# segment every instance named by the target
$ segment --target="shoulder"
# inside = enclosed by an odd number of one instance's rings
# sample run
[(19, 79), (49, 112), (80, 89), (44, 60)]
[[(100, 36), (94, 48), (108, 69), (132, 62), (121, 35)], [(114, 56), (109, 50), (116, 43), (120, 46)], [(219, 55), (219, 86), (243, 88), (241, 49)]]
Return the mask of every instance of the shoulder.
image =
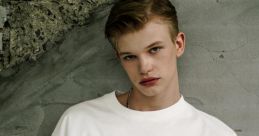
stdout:
[(231, 128), (223, 122), (217, 118), (209, 114), (202, 111), (197, 111), (201, 114), (200, 115), (205, 123), (209, 128), (213, 128), (214, 130), (218, 130), (215, 132), (219, 134), (217, 135), (232, 136), (236, 136), (236, 135), (232, 128)]
[(85, 132), (85, 128), (91, 128), (90, 126), (95, 123), (101, 120), (102, 120), (102, 115), (106, 114), (108, 110), (110, 110), (111, 109), (109, 105), (107, 107), (107, 102), (112, 100), (114, 98), (113, 96), (114, 92), (113, 92), (100, 97), (95, 99), (82, 102), (68, 108), (63, 114), (59, 120), (54, 131), (53, 130), (52, 136), (71, 136), (69, 135), (79, 136), (88, 132)]
[(98, 98), (97, 98), (90, 100), (85, 101), (77, 104), (73, 106), (72, 106), (65, 111), (63, 115), (65, 116), (72, 117), (79, 117), (88, 115), (94, 112), (100, 111), (107, 110), (112, 106), (107, 104), (111, 104), (111, 100), (113, 100), (114, 96), (113, 97), (114, 93), (115, 92), (111, 92), (111, 93), (106, 94)]
[(188, 104), (194, 113), (202, 122), (202, 123), (204, 126), (205, 133), (212, 133), (216, 136), (236, 136), (236, 133), (228, 126), (223, 122), (214, 116), (211, 115), (202, 111), (197, 109), (191, 105), (189, 104)]

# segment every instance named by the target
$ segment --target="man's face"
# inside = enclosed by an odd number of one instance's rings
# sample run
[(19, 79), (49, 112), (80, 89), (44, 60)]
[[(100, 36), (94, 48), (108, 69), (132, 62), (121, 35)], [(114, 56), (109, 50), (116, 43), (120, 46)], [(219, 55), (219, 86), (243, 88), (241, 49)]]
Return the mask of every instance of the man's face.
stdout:
[(178, 88), (178, 80), (176, 59), (183, 53), (184, 49), (184, 34), (180, 32), (177, 36), (175, 40), (172, 40), (169, 30), (168, 25), (159, 19), (153, 19), (146, 24), (143, 29), (136, 32), (128, 33), (121, 36), (118, 40), (117, 50), (121, 63), (123, 67), (127, 73), (133, 85), (134, 89), (137, 89), (142, 95), (149, 96), (154, 96), (169, 90)]

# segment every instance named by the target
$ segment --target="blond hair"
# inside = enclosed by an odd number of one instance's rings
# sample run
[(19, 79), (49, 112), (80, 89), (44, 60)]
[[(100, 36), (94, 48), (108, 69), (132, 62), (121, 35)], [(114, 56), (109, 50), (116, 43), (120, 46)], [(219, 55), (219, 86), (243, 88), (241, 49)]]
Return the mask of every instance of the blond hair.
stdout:
[(176, 36), (179, 31), (178, 24), (177, 14), (175, 8), (169, 0), (119, 0), (111, 9), (108, 19), (105, 26), (105, 36), (114, 47), (116, 50), (116, 44), (119, 37), (124, 34), (131, 32), (137, 31), (143, 28), (146, 23), (152, 19), (152, 18), (157, 17), (164, 21), (168, 24), (170, 32), (172, 39)]

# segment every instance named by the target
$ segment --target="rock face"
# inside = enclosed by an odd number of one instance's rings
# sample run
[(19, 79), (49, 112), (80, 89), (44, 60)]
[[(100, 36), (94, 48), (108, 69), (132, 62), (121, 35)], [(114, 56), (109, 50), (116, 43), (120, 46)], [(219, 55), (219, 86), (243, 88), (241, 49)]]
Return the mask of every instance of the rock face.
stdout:
[(0, 136), (10, 136), (14, 135), (19, 136), (49, 136), (53, 130), (60, 116), (66, 108), (76, 103), (86, 100), (98, 97), (117, 88), (124, 90), (129, 88), (128, 81), (117, 60), (112, 48), (104, 38), (103, 32), (104, 28), (104, 23), (109, 9), (110, 9), (109, 5), (96, 10), (94, 16), (88, 24), (88, 25), (75, 28), (68, 33), (63, 37), (65, 40), (57, 46), (55, 46), (45, 54), (36, 62), (29, 61), (19, 66), (19, 69), (8, 70), (16, 74), (10, 75), (8, 71), (1, 72), (0, 85)]
[[(109, 11), (112, 1), (100, 1), (56, 0), (48, 1), (16, 1), (2, 0), (2, 10), (0, 17), (7, 15), (7, 21), (1, 20), (3, 27), (0, 31), (3, 41), (2, 55), (0, 52), (0, 65), (2, 70), (0, 74), (0, 136), (49, 136), (54, 128), (63, 111), (73, 104), (98, 97), (113, 90), (126, 90), (130, 89), (130, 84), (115, 55), (112, 48), (105, 39), (103, 34), (105, 21)], [(213, 1), (203, 0), (196, 1), (184, 0), (174, 0), (178, 12), (180, 29), (185, 32), (187, 38), (185, 54), (178, 61), (181, 91), (188, 101), (200, 109), (213, 115), (225, 122), (236, 131), (239, 136), (257, 136), (259, 132), (258, 128), (259, 116), (259, 95), (258, 88), (259, 70), (259, 45), (259, 27), (259, 0), (246, 1), (240, 0), (217, 0)], [(83, 3), (82, 8), (78, 8)], [(11, 67), (19, 63), (20, 65)]]
[[(3, 53), (4, 55), (3, 46), (3, 41), (2, 43), (3, 36), (3, 32), (4, 22), (6, 21), (7, 17), (7, 13), (6, 8), (5, 8), (1, 6), (0, 7), (0, 62), (4, 61), (3, 60)], [(2, 68), (2, 67), (1, 63), (0, 66), (0, 72)], [(0, 2), (1, 4), (1, 0)]]
[(108, 4), (112, 2), (108, 0), (39, 0), (19, 1), (15, 1), (3, 0), (1, 4), (9, 9), (8, 20), (5, 22), (3, 30), (3, 52), (0, 58), (0, 71), (2, 70), (16, 65), (27, 60), (35, 61), (45, 52), (63, 40), (64, 34), (76, 26), (81, 26), (86, 25), (89, 20), (90, 13), (96, 8), (101, 5)]

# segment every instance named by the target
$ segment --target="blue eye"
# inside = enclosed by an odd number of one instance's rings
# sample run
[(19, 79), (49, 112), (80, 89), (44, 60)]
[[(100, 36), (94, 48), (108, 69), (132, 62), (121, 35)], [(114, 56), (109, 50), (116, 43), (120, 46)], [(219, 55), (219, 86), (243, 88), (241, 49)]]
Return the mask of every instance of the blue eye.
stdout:
[(152, 48), (148, 51), (152, 54), (154, 54), (160, 51), (161, 49), (161, 47), (155, 47), (153, 48)]
[(128, 60), (132, 60), (136, 58), (137, 57), (133, 55), (129, 55), (124, 57), (123, 56), (123, 60), (130, 61)]

